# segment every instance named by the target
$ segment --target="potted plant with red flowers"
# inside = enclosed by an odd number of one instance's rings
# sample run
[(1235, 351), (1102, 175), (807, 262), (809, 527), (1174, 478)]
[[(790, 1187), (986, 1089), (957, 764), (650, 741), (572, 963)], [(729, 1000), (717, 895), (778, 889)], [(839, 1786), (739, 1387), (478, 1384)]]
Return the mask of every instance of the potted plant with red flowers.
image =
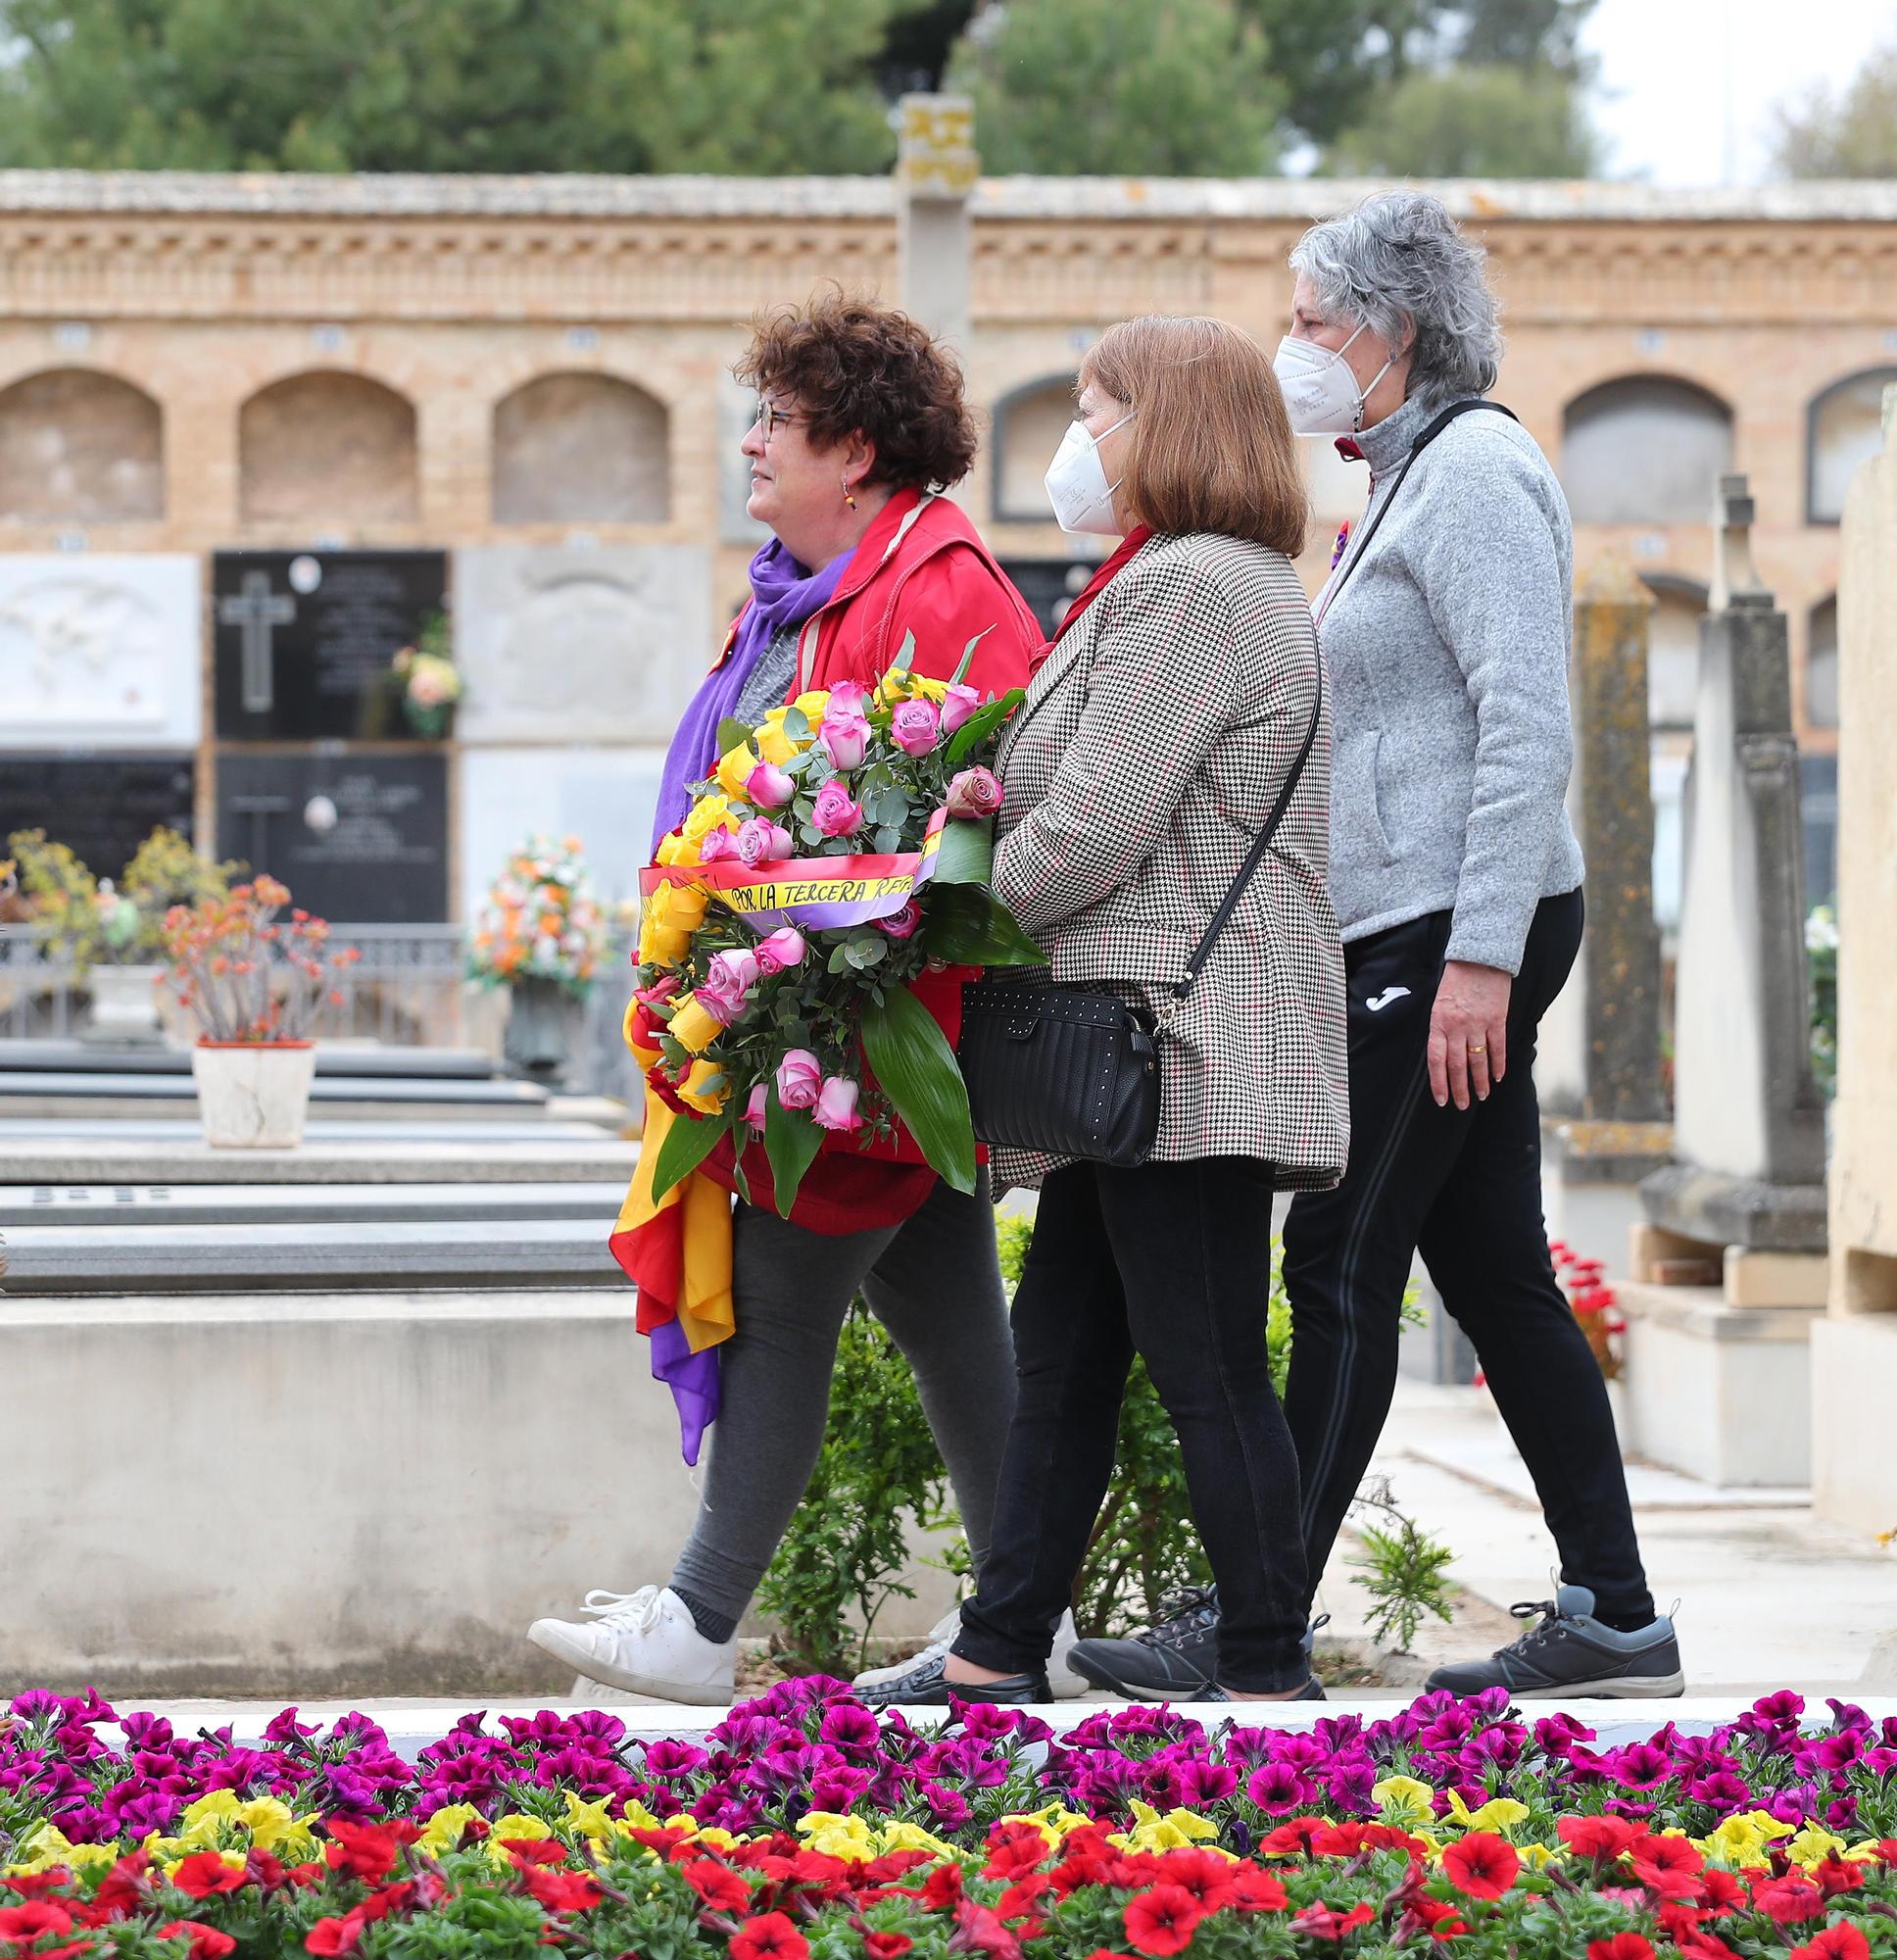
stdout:
[(215, 1148), (294, 1148), (302, 1139), (316, 1062), (313, 1029), (321, 1006), (342, 998), (333, 988), (333, 974), (361, 958), (356, 949), (330, 949), (328, 923), (298, 908), (284, 915), (291, 894), (277, 879), (262, 876), (191, 906), (174, 906), (165, 915), (164, 939), (179, 1003), (194, 1011), (202, 1029), (192, 1058), (206, 1141)]

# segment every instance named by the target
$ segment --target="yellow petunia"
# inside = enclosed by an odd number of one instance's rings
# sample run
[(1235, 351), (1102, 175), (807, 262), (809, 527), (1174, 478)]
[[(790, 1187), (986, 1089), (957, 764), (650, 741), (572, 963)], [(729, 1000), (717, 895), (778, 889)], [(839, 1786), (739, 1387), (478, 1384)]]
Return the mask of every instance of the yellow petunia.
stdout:
[(959, 1856), (955, 1849), (911, 1821), (896, 1820), (885, 1824), (879, 1834), (879, 1841), (883, 1851), (920, 1850), (935, 1856), (951, 1858)]
[(1513, 1799), (1494, 1797), (1472, 1811), (1457, 1789), (1452, 1788), (1447, 1791), (1451, 1820), (1467, 1831), (1484, 1831), (1504, 1833), (1527, 1820), (1532, 1814), (1528, 1806)]
[(485, 1848), (490, 1862), (504, 1871), (511, 1865), (511, 1855), (505, 1848), (503, 1839), (520, 1839), (543, 1840), (554, 1837), (553, 1827), (541, 1819), (521, 1813), (510, 1813), (494, 1821)]
[(724, 1032), (724, 1025), (689, 993), (681, 997), (667, 1025), (667, 1032), (692, 1054), (699, 1054)]
[[(226, 1867), (234, 1871), (244, 1871), (248, 1861), (248, 1852), (235, 1848), (216, 1849), (216, 1854)], [(185, 1849), (178, 1857), (161, 1861), (162, 1868), (168, 1878), (173, 1878), (189, 1856), (202, 1855), (206, 1847), (200, 1845)]]
[(625, 1823), (630, 1829), (650, 1832), (680, 1831), (689, 1836), (700, 1835), (696, 1817), (690, 1813), (679, 1813), (668, 1819), (661, 1819), (636, 1798), (627, 1798), (623, 1804), (621, 1813)]
[(1217, 1838), (1218, 1827), (1183, 1808), (1176, 1807), (1163, 1817), (1151, 1806), (1135, 1798), (1130, 1806), (1136, 1819), (1133, 1831), (1108, 1838), (1107, 1842), (1126, 1848), (1152, 1851), (1185, 1848), (1195, 1842)]
[(1517, 1848), (1523, 1863), (1532, 1870), (1539, 1871), (1562, 1863), (1565, 1854), (1559, 1849), (1539, 1842), (1531, 1841), (1520, 1844)]
[(875, 1838), (867, 1820), (855, 1815), (812, 1811), (798, 1820), (797, 1832), (807, 1839), (811, 1849), (846, 1862), (865, 1862), (876, 1855)]
[(428, 1820), (417, 1842), (420, 1849), (429, 1855), (439, 1857), (459, 1846), (468, 1828), (482, 1817), (478, 1807), (468, 1803), (446, 1805), (435, 1811)]
[(1845, 1851), (1848, 1842), (1843, 1838), (1809, 1822), (1783, 1846), (1792, 1864), (1809, 1871), (1823, 1864), (1829, 1858)]
[(596, 1841), (603, 1841), (615, 1835), (614, 1823), (608, 1813), (608, 1799), (604, 1798), (585, 1803), (575, 1792), (569, 1790), (562, 1793), (567, 1814), (563, 1821), (566, 1829), (574, 1835)]
[(1434, 1822), (1435, 1815), (1433, 1788), (1417, 1779), (1395, 1775), (1373, 1786), (1372, 1797), (1380, 1806), (1386, 1821), (1400, 1826)]
[(1779, 1838), (1791, 1836), (1794, 1828), (1762, 1809), (1728, 1816), (1704, 1838), (1690, 1841), (1706, 1856), (1741, 1868), (1758, 1863), (1766, 1845)]
[(1057, 1800), (1033, 1813), (1011, 1813), (998, 1820), (1004, 1826), (1030, 1825), (1039, 1830), (1049, 1848), (1057, 1847), (1071, 1832), (1091, 1822), (1086, 1815), (1066, 1809)]
[(63, 1866), (77, 1872), (87, 1867), (115, 1863), (121, 1854), (117, 1844), (73, 1843), (54, 1825), (45, 1824), (24, 1838), (18, 1848), (24, 1855), (3, 1869), (7, 1877), (26, 1876)]

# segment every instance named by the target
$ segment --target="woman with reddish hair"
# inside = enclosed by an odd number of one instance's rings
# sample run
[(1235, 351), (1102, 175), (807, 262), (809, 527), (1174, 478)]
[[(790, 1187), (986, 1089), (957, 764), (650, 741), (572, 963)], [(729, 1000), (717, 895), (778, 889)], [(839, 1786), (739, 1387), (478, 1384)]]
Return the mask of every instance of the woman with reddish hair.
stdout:
[[(537, 1620), (529, 1639), (595, 1681), (682, 1702), (720, 1704), (732, 1699), (736, 1628), (805, 1489), (820, 1450), (839, 1329), (858, 1290), (911, 1363), (978, 1567), (985, 1554), (1014, 1390), (1013, 1360), (988, 1195), (962, 1196), (941, 1182), (904, 1130), (878, 1146), (835, 1135), (801, 1186), (788, 1222), (778, 1216), (762, 1152), (750, 1152), (732, 1233), (734, 1335), (719, 1348), (718, 1414), (698, 1521), (665, 1586), (589, 1596), (586, 1621)], [(758, 391), (756, 416), (741, 446), (753, 472), (748, 512), (775, 534), (751, 564), (751, 595), (676, 732), (662, 775), (653, 843), (679, 825), (693, 803), (688, 786), (714, 772), (722, 720), (760, 723), (770, 709), (848, 680), (873, 688), (913, 634), (915, 673), (947, 679), (979, 634), (966, 682), (990, 694), (1025, 684), (1042, 637), (1030, 612), (961, 511), (942, 493), (968, 473), (978, 443), (957, 366), (912, 318), (875, 303), (832, 296), (763, 320), (735, 372)], [(965, 971), (923, 977), (916, 992), (955, 1041)], [(654, 1357), (673, 1385), (708, 1356)], [(705, 1167), (736, 1190), (728, 1141)]]

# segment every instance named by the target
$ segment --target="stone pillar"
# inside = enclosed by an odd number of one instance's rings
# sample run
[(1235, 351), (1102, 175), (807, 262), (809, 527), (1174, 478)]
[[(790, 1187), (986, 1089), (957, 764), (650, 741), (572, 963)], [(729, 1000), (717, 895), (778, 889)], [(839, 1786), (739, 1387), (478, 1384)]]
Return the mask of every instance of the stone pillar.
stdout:
[(1672, 1155), (1660, 1055), (1660, 940), (1652, 904), (1653, 808), (1649, 776), (1648, 621), (1653, 602), (1624, 558), (1610, 553), (1595, 561), (1578, 593), (1571, 683), (1577, 746), (1569, 805), (1585, 860), (1586, 933), (1574, 975), (1541, 1029), (1535, 1074), (1543, 1111), (1544, 1200), (1550, 1235), (1604, 1262), (1617, 1278), (1631, 1226), (1642, 1217), (1638, 1184)]
[(1842, 530), (1838, 869), (1840, 1028), (1831, 1176), (1829, 1313), (1813, 1325), (1813, 1502), (1818, 1514), (1866, 1532), (1897, 1529), (1897, 1480), (1891, 1469), (1890, 1412), (1897, 1407), (1897, 1017), (1890, 1012), (1890, 975), (1897, 970), (1897, 756), (1889, 733), (1897, 721), (1897, 385), (1883, 397), (1884, 452), (1862, 466), (1850, 490)]
[(899, 304), (967, 363), (971, 320), (972, 234), (969, 200), (980, 171), (974, 146), (973, 106), (968, 97), (908, 93), (899, 103), (899, 155), (896, 169)]
[(1629, 1393), (1634, 1448), (1717, 1484), (1803, 1485), (1811, 1472), (1809, 1326), (1826, 1292), (1824, 1111), (1811, 1069), (1798, 760), (1791, 716), (1787, 623), (1750, 563), (1751, 501), (1743, 475), (1719, 480), (1712, 608), (1702, 623), (1692, 762), (1685, 797), (1686, 859), (1677, 976), (1674, 1161), (1640, 1185), (1648, 1225), (1635, 1228), (1630, 1255), (1635, 1283), (1620, 1290), (1629, 1324)]

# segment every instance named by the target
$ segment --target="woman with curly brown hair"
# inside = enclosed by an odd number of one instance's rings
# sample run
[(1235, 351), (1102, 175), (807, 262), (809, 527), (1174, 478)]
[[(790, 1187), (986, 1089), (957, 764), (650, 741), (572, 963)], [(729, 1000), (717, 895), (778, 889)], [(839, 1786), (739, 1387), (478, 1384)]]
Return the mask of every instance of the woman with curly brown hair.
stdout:
[[(905, 1131), (876, 1147), (837, 1136), (804, 1179), (788, 1221), (778, 1217), (768, 1177), (751, 1166), (733, 1229), (735, 1335), (721, 1347), (721, 1399), (698, 1521), (666, 1586), (589, 1595), (585, 1622), (536, 1621), (529, 1639), (591, 1678), (622, 1689), (704, 1705), (731, 1700), (736, 1628), (801, 1498), (819, 1454), (839, 1329), (858, 1290), (910, 1361), (978, 1568), (984, 1558), (1014, 1393), (1013, 1359), (989, 1200), (943, 1185)], [(752, 594), (675, 735), (662, 777), (654, 843), (681, 822), (692, 802), (688, 787), (716, 768), (718, 724), (729, 715), (754, 724), (803, 692), (850, 681), (873, 688), (913, 633), (915, 672), (947, 679), (978, 634), (968, 684), (996, 694), (1025, 682), (1042, 638), (1032, 614), (962, 513), (941, 493), (968, 473), (978, 443), (956, 366), (910, 318), (875, 303), (833, 297), (770, 317), (734, 371), (758, 391), (757, 415), (741, 447), (753, 466), (749, 512), (775, 534), (751, 564)], [(965, 971), (918, 979), (914, 989), (955, 1041)], [(728, 1143), (705, 1166), (735, 1191)]]

